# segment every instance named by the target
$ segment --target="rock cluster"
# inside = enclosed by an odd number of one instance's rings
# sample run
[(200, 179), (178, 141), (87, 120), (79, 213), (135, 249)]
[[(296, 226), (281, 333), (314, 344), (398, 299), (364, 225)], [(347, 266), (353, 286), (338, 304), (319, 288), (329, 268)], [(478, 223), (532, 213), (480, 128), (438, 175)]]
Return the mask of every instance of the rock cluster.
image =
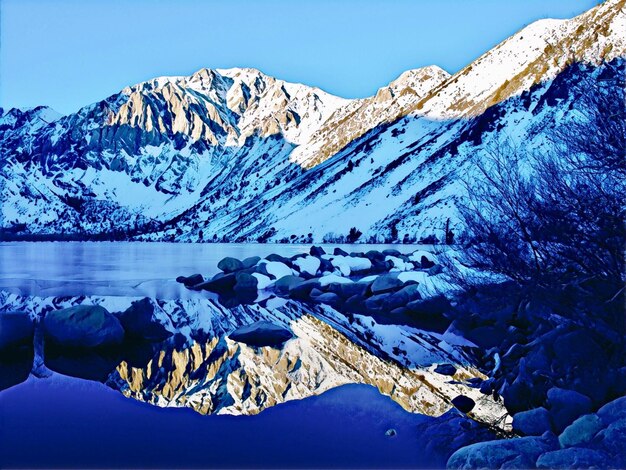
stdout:
[(436, 296), (423, 299), (424, 282), (432, 283), (441, 270), (436, 263), (436, 255), (419, 250), (407, 256), (396, 250), (370, 251), (363, 253), (348, 253), (338, 247), (329, 255), (320, 247), (312, 246), (309, 254), (301, 254), (288, 258), (273, 253), (264, 259), (258, 257), (248, 258), (242, 261), (229, 257), (222, 259), (218, 265), (222, 272), (205, 281), (199, 273), (188, 277), (181, 276), (176, 280), (193, 290), (205, 290), (218, 294), (220, 303), (227, 307), (253, 303), (260, 298), (259, 293), (263, 291), (282, 297), (310, 303), (326, 304), (347, 315), (356, 313), (373, 317), (378, 323), (408, 325), (431, 331), (444, 332), (450, 323), (445, 314), (451, 305), (444, 296)]
[[(591, 311), (582, 320), (571, 317), (565, 292), (560, 299), (558, 293), (543, 297), (536, 291), (529, 294), (509, 282), (466, 292), (455, 299), (455, 306), (448, 314), (452, 321), (448, 330), (471, 341), (477, 346), (474, 350), (477, 361), (491, 378), (480, 384), (481, 392), (502, 400), (513, 420), (513, 431), (523, 438), (473, 445), (454, 454), (447, 465), (452, 468), (500, 467), (517, 468), (625, 467), (622, 433), (626, 423), (623, 419), (626, 390), (626, 377), (624, 337)], [(604, 406), (614, 411), (615, 419), (607, 419)]]
[[(626, 467), (625, 441), (626, 437), (626, 397), (621, 397), (605, 405), (594, 413), (583, 414), (568, 425), (558, 436), (550, 430), (554, 428), (554, 422), (548, 412), (542, 408), (521, 413), (521, 419), (516, 418), (513, 424), (527, 431), (528, 436), (511, 439), (487, 441), (473, 444), (457, 450), (449, 459), (446, 465), (450, 468), (616, 468)], [(573, 401), (579, 405), (567, 405), (567, 412), (572, 412), (576, 407), (576, 414), (587, 408), (582, 402)], [(567, 394), (562, 391), (551, 389), (551, 395), (564, 399)], [(541, 429), (547, 425), (549, 429), (540, 434)]]

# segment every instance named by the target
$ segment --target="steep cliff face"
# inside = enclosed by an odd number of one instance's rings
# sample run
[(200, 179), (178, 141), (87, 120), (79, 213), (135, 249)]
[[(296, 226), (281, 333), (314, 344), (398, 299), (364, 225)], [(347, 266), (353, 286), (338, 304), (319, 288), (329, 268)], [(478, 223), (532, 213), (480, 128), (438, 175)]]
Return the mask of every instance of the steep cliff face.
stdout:
[(623, 76), (623, 60), (626, 55), (624, 0), (610, 0), (571, 20), (542, 20), (526, 27), (452, 76), (435, 66), (408, 71), (369, 99), (343, 100), (312, 87), (284, 82), (252, 69), (201, 70), (189, 77), (161, 77), (130, 87), (102, 101), (60, 118), (45, 108), (3, 111), (0, 117), (0, 184), (2, 201), (0, 227), (13, 235), (49, 234), (185, 241), (205, 240), (319, 241), (344, 237), (353, 226), (363, 233), (361, 240), (410, 240), (436, 236), (441, 239), (445, 225), (459, 232), (454, 199), (462, 196), (460, 180), (472, 177), (470, 160), (484, 158), (491, 147), (506, 139), (530, 149), (544, 149), (555, 125), (566, 126), (582, 111), (581, 93), (615, 93)]

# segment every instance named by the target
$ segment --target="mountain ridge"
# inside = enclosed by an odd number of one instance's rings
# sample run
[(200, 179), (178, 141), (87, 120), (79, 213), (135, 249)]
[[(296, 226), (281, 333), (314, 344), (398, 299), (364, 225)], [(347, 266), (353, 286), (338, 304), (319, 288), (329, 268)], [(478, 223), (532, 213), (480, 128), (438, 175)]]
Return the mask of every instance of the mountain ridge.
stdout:
[[(373, 240), (417, 240), (435, 236), (441, 241), (443, 224), (459, 229), (454, 204), (459, 179), (466, 170), (470, 153), (481, 155), (498, 136), (492, 130), (499, 120), (500, 134), (513, 133), (540, 142), (535, 129), (543, 117), (537, 110), (522, 109), (529, 92), (553, 120), (567, 122), (571, 98), (545, 105), (541, 96), (559, 76), (572, 67), (600, 69), (612, 60), (626, 56), (626, 39), (619, 31), (626, 27), (625, 0), (610, 0), (570, 20), (541, 20), (521, 30), (452, 76), (435, 65), (406, 71), (370, 98), (350, 100), (333, 96), (315, 87), (285, 82), (250, 68), (202, 69), (187, 77), (158, 77), (132, 86), (72, 114), (58, 117), (47, 108), (3, 111), (0, 116), (0, 185), (3, 191), (0, 226), (6, 233), (30, 236), (62, 234), (110, 236), (187, 241), (227, 240), (314, 241), (344, 237), (352, 226)], [(461, 166), (452, 172), (444, 169), (457, 159), (461, 148)], [(559, 82), (566, 96), (578, 84)], [(516, 124), (497, 113), (520, 116)], [(498, 75), (492, 80), (482, 80), (485, 75)], [(533, 67), (545, 63), (540, 73)], [(397, 225), (407, 229), (399, 234)]]

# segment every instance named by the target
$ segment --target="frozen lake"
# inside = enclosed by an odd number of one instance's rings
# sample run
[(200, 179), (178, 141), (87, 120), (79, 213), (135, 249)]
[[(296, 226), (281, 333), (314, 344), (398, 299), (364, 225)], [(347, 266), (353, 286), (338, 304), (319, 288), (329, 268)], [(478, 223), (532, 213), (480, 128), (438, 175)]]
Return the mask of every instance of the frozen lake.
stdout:
[[(227, 255), (241, 259), (257, 255), (262, 257), (275, 253), (288, 257), (309, 251), (311, 245), (272, 244), (195, 244), (124, 242), (2, 242), (0, 246), (0, 289), (21, 295), (50, 296), (100, 295), (115, 296), (145, 296), (163, 299), (183, 298), (197, 294), (174, 282), (177, 276), (197, 273), (212, 275), (218, 272), (217, 263)], [(328, 252), (338, 246), (348, 252), (375, 249), (395, 248), (402, 252), (410, 252), (431, 247), (423, 245), (322, 245)]]
[[(86, 468), (97, 464), (107, 467), (270, 467), (416, 468), (441, 465), (418, 432), (417, 425), (435, 419), (409, 412), (371, 386), (362, 384), (344, 385), (321, 394), (273, 406), (254, 416), (201, 415), (189, 409), (160, 408), (128, 398), (103, 384), (54, 372), (50, 375), (29, 374), (27, 379), (0, 392), (0, 467), (65, 467)], [(24, 296), (146, 296), (163, 299), (175, 299), (206, 294), (187, 290), (175, 281), (176, 276), (197, 273), (211, 275), (217, 272), (217, 264), (225, 256), (242, 258), (273, 253), (288, 256), (309, 251), (310, 245), (236, 244), (185, 244), (118, 242), (0, 242), (0, 289)], [(406, 253), (430, 247), (422, 245), (332, 245), (323, 247), (329, 252), (336, 246), (348, 251), (394, 248)], [(0, 359), (0, 366), (11, 367), (16, 365), (8, 358)], [(388, 429), (394, 429), (398, 435), (386, 436)], [(33, 441), (38, 452), (32, 452)]]

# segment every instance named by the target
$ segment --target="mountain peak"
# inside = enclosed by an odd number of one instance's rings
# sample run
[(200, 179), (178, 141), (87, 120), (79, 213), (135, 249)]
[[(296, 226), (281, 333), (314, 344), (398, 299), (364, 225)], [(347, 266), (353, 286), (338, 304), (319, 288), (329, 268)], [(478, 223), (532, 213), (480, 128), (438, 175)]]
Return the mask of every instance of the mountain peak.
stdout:
[(626, 0), (609, 0), (572, 19), (543, 19), (532, 23), (484, 54), (450, 78), (440, 90), (415, 105), (411, 111), (417, 111), (441, 118), (453, 118), (477, 115), (496, 103), (529, 89), (534, 85), (551, 80), (568, 66), (575, 62), (589, 63), (596, 65), (626, 54), (626, 13), (624, 9)]

